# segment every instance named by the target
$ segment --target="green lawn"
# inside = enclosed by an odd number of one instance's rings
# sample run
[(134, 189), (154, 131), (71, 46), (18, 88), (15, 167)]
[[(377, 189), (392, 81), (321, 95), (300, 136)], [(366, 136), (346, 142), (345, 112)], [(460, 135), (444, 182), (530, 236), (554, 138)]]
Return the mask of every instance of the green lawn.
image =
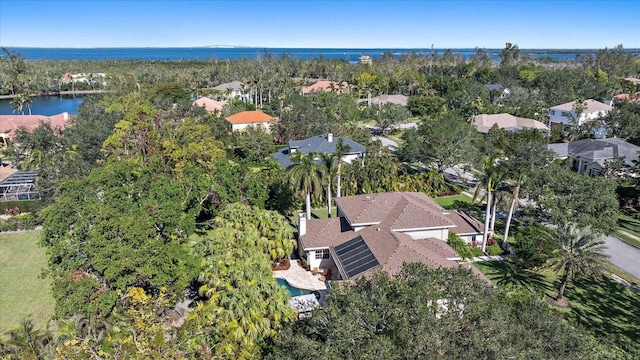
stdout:
[(463, 202), (472, 203), (472, 198), (461, 193), (460, 194), (451, 196), (438, 197), (434, 199), (437, 203), (443, 207), (447, 208), (452, 205), (455, 201), (459, 201)]
[[(620, 214), (618, 217), (618, 223), (619, 229), (624, 231), (637, 237), (640, 237), (640, 220), (624, 214)], [(629, 237), (623, 234), (618, 233), (615, 236), (628, 243), (633, 246), (640, 248), (640, 241)]]
[(53, 314), (54, 302), (49, 281), (39, 277), (46, 262), (45, 251), (38, 244), (39, 230), (20, 233), (0, 234), (0, 333), (19, 326), (25, 317), (30, 316), (34, 321), (36, 327), (44, 327)]
[[(623, 286), (610, 279), (597, 280), (588, 278), (570, 280), (565, 293), (565, 298), (571, 303), (571, 309), (559, 310), (566, 320), (575, 325), (582, 327), (596, 337), (608, 339), (623, 349), (631, 349), (640, 348), (640, 311), (640, 295), (634, 293)], [(486, 263), (476, 263), (478, 268), (500, 287), (505, 286), (509, 283), (519, 282), (532, 284), (548, 295), (553, 296), (557, 295), (558, 277), (555, 273), (548, 271), (541, 273), (529, 273), (521, 271), (516, 274), (503, 262), (488, 262)]]
[[(327, 218), (327, 216), (328, 212), (326, 208), (322, 209), (312, 209), (312, 218), (318, 219), (322, 219)], [(332, 217), (337, 217), (337, 208), (333, 207), (332, 208)]]

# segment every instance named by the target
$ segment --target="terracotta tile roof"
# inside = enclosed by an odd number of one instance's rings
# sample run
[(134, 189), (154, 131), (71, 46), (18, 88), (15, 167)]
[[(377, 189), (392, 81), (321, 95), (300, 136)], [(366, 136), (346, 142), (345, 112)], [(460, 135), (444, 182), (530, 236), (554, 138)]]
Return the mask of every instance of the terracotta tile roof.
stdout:
[[(605, 111), (611, 110), (613, 108), (611, 106), (595, 100), (591, 99), (586, 99), (585, 104), (583, 112), (588, 113), (590, 112)], [(572, 101), (567, 103), (554, 106), (550, 108), (551, 110), (572, 111), (576, 101)]]
[(216, 111), (222, 111), (223, 107), (228, 103), (225, 101), (217, 101), (206, 97), (202, 97), (193, 102), (197, 106), (204, 107), (207, 111), (211, 112)]
[(624, 78), (624, 80), (631, 82), (635, 84), (640, 84), (640, 79), (632, 77), (628, 77)]
[(37, 115), (0, 115), (0, 134), (8, 134), (10, 138), (14, 138), (17, 128), (24, 128), (29, 131), (33, 130), (42, 123), (49, 123), (52, 128), (57, 128), (64, 129), (67, 124), (66, 118), (69, 116), (64, 113), (51, 116)]
[(267, 114), (261, 111), (257, 110), (255, 111), (245, 111), (228, 116), (226, 119), (229, 123), (234, 124), (264, 123), (267, 122), (275, 122), (279, 120), (278, 118)]
[(637, 93), (629, 94), (623, 94), (615, 95), (613, 98), (614, 102), (617, 103), (626, 101), (631, 102), (640, 102), (640, 92), (635, 92)]
[(498, 127), (504, 129), (511, 129), (532, 128), (544, 131), (549, 131), (549, 127), (541, 122), (531, 119), (518, 117), (505, 113), (500, 114), (482, 114), (474, 116), (474, 124), (478, 131), (482, 133), (487, 133), (493, 125), (497, 124)]
[(338, 89), (347, 89), (349, 85), (347, 82), (342, 82), (340, 85), (338, 82), (325, 80), (322, 80), (317, 82), (312, 85), (302, 88), (302, 93), (306, 94), (313, 93), (331, 91), (332, 87)]

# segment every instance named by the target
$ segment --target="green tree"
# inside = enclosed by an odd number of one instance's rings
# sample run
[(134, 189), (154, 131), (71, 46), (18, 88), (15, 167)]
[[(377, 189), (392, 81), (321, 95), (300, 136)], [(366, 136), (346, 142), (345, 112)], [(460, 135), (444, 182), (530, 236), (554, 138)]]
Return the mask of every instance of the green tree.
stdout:
[(404, 144), (400, 148), (398, 152), (399, 158), (404, 161), (418, 161), (435, 170), (441, 172), (454, 165), (468, 163), (472, 160), (472, 156), (474, 152), (474, 143), (477, 133), (474, 127), (462, 119), (459, 114), (450, 112), (434, 120), (426, 120), (421, 123), (417, 130), (407, 130), (403, 135)]
[(312, 152), (308, 154), (298, 152), (291, 155), (291, 160), (294, 165), (292, 165), (289, 171), (291, 180), (295, 191), (304, 195), (305, 197), (307, 219), (311, 219), (311, 194), (316, 192), (320, 189), (322, 189), (322, 169), (315, 161), (315, 159), (318, 155)]
[(446, 99), (438, 96), (409, 96), (407, 106), (411, 113), (415, 116), (425, 117), (434, 115), (446, 110)]
[(378, 106), (371, 106), (367, 108), (364, 113), (364, 117), (374, 120), (377, 126), (381, 128), (383, 134), (395, 125), (405, 122), (411, 115), (409, 111), (403, 106), (391, 103), (385, 103)]
[(564, 294), (568, 280), (572, 279), (577, 276), (592, 276), (599, 277), (607, 273), (607, 266), (609, 256), (604, 254), (605, 247), (603, 239), (590, 229), (586, 228), (579, 228), (571, 223), (558, 227), (555, 234), (561, 247), (557, 250), (558, 256), (549, 260), (549, 266), (555, 271), (562, 274), (556, 298), (558, 301), (563, 299)]
[(333, 179), (336, 177), (338, 160), (336, 154), (322, 153), (320, 156), (322, 170), (324, 174), (323, 177), (326, 183), (327, 189), (327, 203), (328, 217), (331, 218), (331, 213), (332, 191)]

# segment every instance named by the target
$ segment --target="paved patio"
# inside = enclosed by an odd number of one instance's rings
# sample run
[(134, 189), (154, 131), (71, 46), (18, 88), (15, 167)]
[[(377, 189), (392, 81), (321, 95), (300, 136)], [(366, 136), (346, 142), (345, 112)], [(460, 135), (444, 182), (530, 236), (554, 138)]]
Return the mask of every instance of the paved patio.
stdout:
[(291, 260), (291, 267), (287, 270), (273, 271), (274, 277), (285, 279), (291, 285), (297, 288), (309, 290), (326, 290), (327, 288), (324, 281), (320, 280), (321, 274), (313, 275), (311, 271), (307, 271), (300, 266), (299, 265), (296, 260)]

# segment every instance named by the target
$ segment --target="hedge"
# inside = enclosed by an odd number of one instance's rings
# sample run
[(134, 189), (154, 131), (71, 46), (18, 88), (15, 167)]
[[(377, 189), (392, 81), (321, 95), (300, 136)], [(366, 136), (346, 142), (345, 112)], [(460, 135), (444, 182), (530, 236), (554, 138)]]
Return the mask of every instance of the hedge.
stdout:
[(27, 230), (31, 230), (42, 223), (41, 219), (33, 213), (23, 214), (11, 217), (7, 220), (0, 220), (0, 232), (8, 231)]
[(17, 201), (6, 201), (0, 202), (0, 215), (5, 214), (6, 209), (12, 209), (16, 207), (19, 209), (21, 213), (30, 212), (36, 212), (41, 208), (42, 204), (41, 200), (23, 200)]

